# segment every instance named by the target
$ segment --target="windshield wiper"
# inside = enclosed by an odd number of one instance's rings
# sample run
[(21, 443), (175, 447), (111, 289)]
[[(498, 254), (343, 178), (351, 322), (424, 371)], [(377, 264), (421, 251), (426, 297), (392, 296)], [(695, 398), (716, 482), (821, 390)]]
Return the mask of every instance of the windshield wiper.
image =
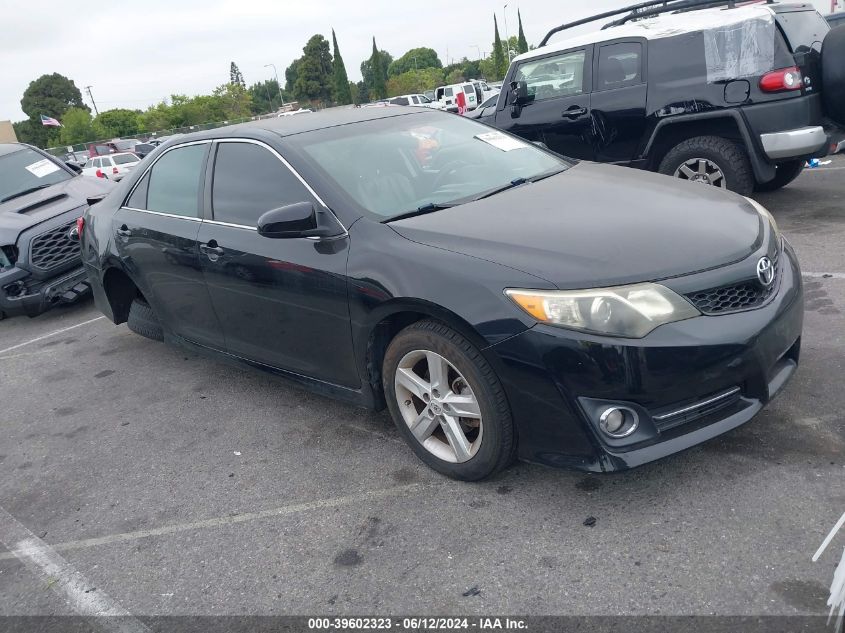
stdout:
[(550, 177), (561, 173), (570, 168), (568, 167), (562, 167), (562, 168), (550, 171), (531, 178), (528, 181), (533, 183)]
[(517, 178), (504, 185), (487, 191), (473, 198), (473, 201), (478, 201), (492, 196), (507, 190), (520, 186), (529, 182), (529, 180), (525, 178)]
[(415, 209), (389, 218), (382, 221), (382, 223), (385, 223), (417, 216), (458, 206), (459, 202), (446, 202), (438, 203), (430, 202)]
[(51, 186), (50, 184), (44, 184), (32, 187), (0, 199), (0, 203), (2, 203), (25, 195)]

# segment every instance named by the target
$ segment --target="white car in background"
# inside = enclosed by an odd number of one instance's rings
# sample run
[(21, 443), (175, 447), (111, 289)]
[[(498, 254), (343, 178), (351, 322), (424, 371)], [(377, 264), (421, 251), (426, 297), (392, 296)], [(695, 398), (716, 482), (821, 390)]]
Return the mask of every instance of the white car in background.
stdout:
[(413, 94), (401, 95), (389, 99), (389, 103), (393, 105), (410, 105), (421, 106), (439, 110), (445, 109), (445, 106), (428, 98), (426, 95), (417, 93)]
[(452, 112), (458, 112), (457, 97), (459, 93), (463, 92), (465, 96), (466, 109), (469, 111), (474, 110), (483, 99), (480, 87), (477, 90), (474, 82), (464, 82), (462, 83), (443, 86), (435, 88), (435, 102), (439, 103), (443, 109)]
[(137, 165), (141, 160), (135, 153), (116, 153), (88, 159), (82, 170), (82, 175), (97, 177), (115, 181), (119, 181)]

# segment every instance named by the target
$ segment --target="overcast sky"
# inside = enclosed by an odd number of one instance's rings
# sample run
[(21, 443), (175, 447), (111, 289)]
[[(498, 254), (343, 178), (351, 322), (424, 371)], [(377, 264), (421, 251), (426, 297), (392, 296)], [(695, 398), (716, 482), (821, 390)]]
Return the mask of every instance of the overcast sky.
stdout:
[[(360, 80), (360, 62), (370, 55), (373, 35), (379, 47), (398, 57), (411, 48), (422, 46), (434, 48), (443, 62), (490, 52), (493, 39), (492, 13), (498, 15), (500, 32), (504, 38), (506, 16), (509, 34), (516, 35), (518, 6), (529, 43), (537, 44), (547, 30), (558, 24), (627, 4), (636, 0), (524, 0), (509, 2), (505, 13), (503, 3), (478, 0), (426, 0), (414, 3), (395, 0), (145, 0), (91, 3), (75, 1), (35, 3), (30, 0), (0, 0), (0, 69), (0, 119), (21, 120), (20, 98), (30, 82), (42, 74), (57, 72), (74, 80), (90, 108), (91, 102), (83, 87), (90, 84), (99, 111), (119, 107), (144, 109), (175, 93), (192, 95), (210, 93), (213, 88), (228, 81), (229, 63), (235, 60), (248, 84), (273, 77), (273, 70), (263, 66), (273, 62), (283, 83), (285, 69), (300, 53), (309, 36), (319, 32), (329, 39), (334, 28), (350, 80)], [(824, 13), (830, 8), (830, 0), (813, 0)]]

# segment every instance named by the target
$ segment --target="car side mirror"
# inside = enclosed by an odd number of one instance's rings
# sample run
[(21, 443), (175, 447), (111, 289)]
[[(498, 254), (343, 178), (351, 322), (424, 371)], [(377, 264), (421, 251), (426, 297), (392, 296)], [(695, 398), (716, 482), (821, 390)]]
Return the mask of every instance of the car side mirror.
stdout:
[(68, 162), (64, 163), (77, 174), (81, 174), (82, 172), (82, 167), (74, 163)]
[(511, 105), (517, 106), (521, 106), (529, 102), (530, 100), (528, 92), (527, 82), (523, 80), (515, 81), (510, 82), (511, 96)]
[(328, 212), (323, 210), (318, 211), (311, 202), (299, 202), (268, 211), (259, 218), (257, 228), (259, 235), (270, 238), (283, 239), (315, 237), (334, 237), (342, 234), (342, 228), (330, 217)]

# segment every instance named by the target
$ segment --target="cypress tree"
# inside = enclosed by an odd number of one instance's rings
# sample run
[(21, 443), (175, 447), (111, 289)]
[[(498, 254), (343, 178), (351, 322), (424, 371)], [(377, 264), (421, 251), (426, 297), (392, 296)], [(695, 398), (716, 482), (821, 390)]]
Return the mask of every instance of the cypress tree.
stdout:
[(522, 22), (520, 13), (518, 8), (518, 20), (519, 26), (518, 33), (517, 52), (520, 54), (527, 52), (529, 49), (527, 41), (524, 34)]
[(336, 103), (340, 105), (346, 105), (352, 103), (352, 97), (347, 74), (344, 63), (340, 54), (335, 33), (332, 28), (333, 44), (333, 73), (334, 95)]
[(493, 56), (493, 64), (496, 75), (495, 79), (498, 80), (504, 78), (506, 74), (508, 62), (504, 53), (503, 44), (499, 34), (497, 20), (495, 13), (494, 14), (494, 33)]
[(371, 58), (371, 66), (373, 78), (373, 86), (372, 90), (374, 99), (381, 99), (386, 98), (387, 94), (385, 76), (385, 70), (383, 67), (383, 62), (382, 57), (377, 47), (375, 39), (373, 36), (373, 50)]

